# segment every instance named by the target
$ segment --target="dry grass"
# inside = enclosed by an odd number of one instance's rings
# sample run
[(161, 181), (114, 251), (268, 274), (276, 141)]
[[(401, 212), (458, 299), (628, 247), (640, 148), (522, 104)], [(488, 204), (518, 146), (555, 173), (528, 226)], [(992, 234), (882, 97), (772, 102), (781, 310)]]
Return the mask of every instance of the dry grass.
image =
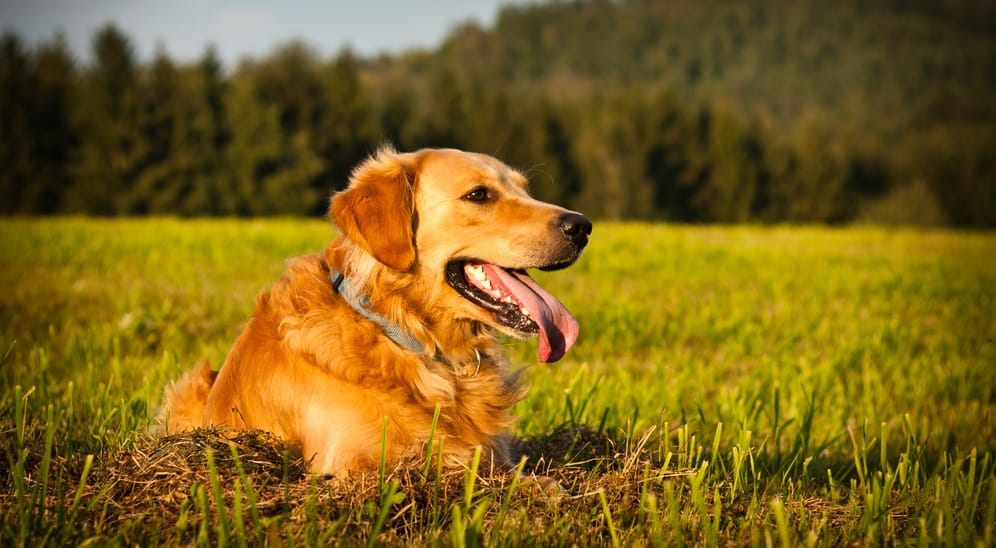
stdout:
[[(203, 429), (194, 432), (140, 440), (130, 449), (109, 455), (107, 461), (100, 463), (89, 487), (90, 497), (104, 496), (114, 520), (127, 523), (137, 517), (148, 516), (164, 524), (175, 524), (188, 504), (193, 485), (211, 486), (213, 479), (223, 486), (225, 499), (229, 505), (234, 497), (233, 485), (246, 480), (256, 489), (256, 507), (262, 516), (276, 515), (286, 510), (290, 504), (288, 487), (301, 482), (305, 475), (305, 463), (288, 452), (280, 441), (263, 431), (236, 432), (217, 429)], [(213, 460), (213, 466), (209, 466), (209, 453)]]
[[(427, 520), (451, 520), (449, 507), (467, 501), (468, 469), (425, 470), (424, 462), (412, 461), (386, 471), (384, 479), (373, 473), (341, 479), (308, 475), (305, 462), (279, 440), (264, 431), (239, 432), (213, 428), (175, 435), (140, 438), (130, 448), (110, 453), (97, 462), (86, 486), (83, 505), (91, 509), (82, 519), (95, 529), (134, 529), (138, 535), (129, 541), (196, 542), (203, 522), (212, 542), (217, 541), (219, 518), (231, 521), (233, 509), (243, 508), (254, 517), (240, 525), (246, 538), (271, 539), (287, 532), (278, 522), (312, 522), (320, 528), (335, 529), (337, 539), (365, 540), (375, 529), (377, 514), (368, 510), (380, 506), (387, 487), (393, 484), (396, 492), (404, 494), (404, 502), (392, 506), (378, 538), (383, 541), (424, 540), (413, 536)], [(473, 500), (492, 500), (484, 523), (497, 520), (500, 506), (514, 501), (517, 513), (529, 516), (530, 525), (540, 528), (573, 511), (589, 505), (593, 497), (606, 496), (615, 509), (640, 508), (639, 494), (648, 467), (656, 467), (640, 447), (620, 448), (612, 437), (588, 427), (561, 428), (547, 435), (519, 440), (514, 449), (526, 459), (521, 475), (501, 470), (480, 470), (470, 482)], [(565, 490), (557, 496), (527, 478), (535, 475), (554, 478)], [(594, 523), (592, 533), (605, 533), (600, 523)], [(67, 465), (71, 459), (56, 457), (53, 463)], [(216, 498), (219, 492), (223, 500), (221, 515)], [(678, 477), (692, 472), (671, 472), (667, 476)], [(65, 470), (57, 473), (78, 475), (77, 471)]]

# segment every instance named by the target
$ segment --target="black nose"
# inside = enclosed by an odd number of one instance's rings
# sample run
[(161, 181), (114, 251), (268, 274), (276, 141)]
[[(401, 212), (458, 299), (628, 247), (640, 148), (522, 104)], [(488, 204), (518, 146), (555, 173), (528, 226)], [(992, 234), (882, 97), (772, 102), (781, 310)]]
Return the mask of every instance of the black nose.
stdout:
[(581, 247), (587, 244), (588, 236), (592, 231), (592, 224), (590, 220), (583, 215), (576, 213), (567, 213), (558, 218), (558, 225), (565, 235), (569, 237)]

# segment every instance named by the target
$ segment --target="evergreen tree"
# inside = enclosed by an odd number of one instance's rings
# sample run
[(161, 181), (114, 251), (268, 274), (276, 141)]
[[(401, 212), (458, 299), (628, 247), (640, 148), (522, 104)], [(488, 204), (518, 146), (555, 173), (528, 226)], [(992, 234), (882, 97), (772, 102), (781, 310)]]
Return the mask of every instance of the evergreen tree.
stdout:
[(193, 71), (187, 91), (190, 108), (186, 125), (187, 132), (182, 141), (183, 150), (180, 154), (186, 159), (185, 170), (190, 181), (190, 193), (180, 205), (182, 213), (195, 215), (216, 214), (230, 214), (234, 212), (222, 210), (219, 206), (229, 184), (229, 174), (225, 164), (225, 153), (231, 139), (231, 132), (225, 110), (224, 99), (227, 85), (223, 77), (221, 64), (213, 47), (209, 47)]
[[(325, 95), (321, 102), (326, 105), (314, 121), (314, 127), (308, 129), (314, 151), (323, 162), (323, 168), (312, 185), (322, 197), (331, 189), (342, 189), (348, 184), (349, 176), (353, 168), (376, 148), (378, 139), (372, 126), (373, 118), (372, 106), (368, 98), (369, 93), (360, 82), (356, 57), (346, 49), (336, 57), (326, 72)], [(314, 208), (316, 212), (323, 212), (328, 206), (323, 198)]]
[(576, 197), (581, 188), (582, 181), (570, 136), (570, 131), (562, 115), (554, 110), (547, 101), (540, 105), (540, 113), (534, 123), (538, 123), (542, 131), (542, 147), (539, 177), (534, 176), (532, 186), (533, 192), (537, 198), (575, 208)]
[(411, 90), (398, 86), (387, 85), (373, 115), (379, 129), (379, 138), (375, 140), (391, 143), (399, 150), (410, 150), (419, 146), (418, 138), (414, 134), (416, 127), (414, 101)]
[(3, 167), (0, 171), (0, 211), (7, 213), (23, 212), (27, 205), (25, 201), (29, 186), (33, 184), (34, 166), (32, 150), (35, 140), (31, 117), (33, 93), (34, 93), (28, 54), (17, 35), (6, 32), (0, 39), (0, 163)]
[(325, 111), (328, 107), (325, 84), (320, 76), (320, 61), (316, 53), (300, 42), (291, 42), (277, 49), (263, 61), (246, 65), (240, 70), (242, 78), (251, 78), (257, 94), (264, 103), (275, 106), (279, 115), (280, 125), (287, 134), (308, 133), (317, 128), (318, 122), (324, 119)]
[(782, 219), (795, 222), (821, 222), (840, 221), (842, 216), (844, 192), (848, 166), (845, 149), (828, 134), (830, 130), (819, 116), (814, 115), (804, 120), (792, 151), (794, 161), (789, 171), (783, 175), (784, 186), (782, 197), (785, 209)]
[(701, 173), (699, 183), (691, 200), (694, 219), (709, 222), (743, 222), (751, 220), (762, 167), (759, 141), (756, 136), (748, 134), (739, 121), (725, 105), (714, 105), (700, 116), (701, 146), (707, 157)]
[(213, 49), (209, 48), (200, 62), (191, 68), (179, 70), (162, 51), (157, 55), (143, 87), (142, 132), (148, 151), (134, 191), (136, 207), (142, 212), (196, 215), (233, 213), (222, 209), (220, 197), (226, 190), (229, 180), (224, 158), (230, 135), (224, 109), (225, 86), (220, 63)]
[(321, 163), (311, 150), (306, 138), (302, 133), (286, 136), (280, 122), (280, 115), (278, 106), (267, 104), (257, 97), (250, 80), (235, 80), (226, 96), (225, 110), (231, 132), (231, 139), (226, 149), (225, 161), (231, 177), (229, 185), (218, 198), (221, 208), (226, 214), (249, 215), (290, 214), (303, 214), (309, 211), (315, 203), (326, 198), (327, 194), (318, 195), (310, 183), (321, 169)]
[(139, 95), (137, 66), (131, 45), (127, 37), (113, 25), (107, 25), (98, 32), (93, 42), (95, 65), (85, 74), (78, 130), (86, 137), (81, 140), (74, 163), (74, 183), (67, 209), (100, 214), (124, 214), (136, 212), (138, 205), (132, 192), (146, 151), (139, 125)]
[(692, 123), (674, 95), (668, 88), (655, 92), (650, 104), (647, 120), (646, 150), (642, 159), (646, 177), (652, 182), (655, 211), (665, 219), (676, 221), (689, 221), (697, 219), (692, 203), (695, 190), (692, 160), (697, 146)]
[(602, 107), (593, 123), (582, 131), (578, 143), (580, 166), (584, 176), (583, 188), (579, 200), (579, 208), (594, 216), (614, 219), (633, 218), (652, 218), (656, 216), (653, 182), (648, 176), (644, 163), (647, 154), (650, 126), (647, 106), (640, 94), (630, 95), (622, 92), (611, 97), (601, 97), (595, 101)]
[(141, 128), (148, 152), (143, 160), (143, 167), (134, 188), (136, 212), (160, 214), (174, 212), (183, 195), (187, 192), (185, 173), (177, 168), (175, 153), (184, 132), (184, 101), (180, 71), (164, 51), (158, 51), (149, 71), (142, 95)]
[(57, 36), (53, 41), (41, 45), (35, 52), (33, 67), (34, 88), (31, 115), (33, 135), (32, 159), (34, 166), (30, 183), (26, 185), (22, 201), (23, 212), (50, 214), (59, 210), (61, 196), (71, 185), (71, 178), (68, 167), (72, 152), (78, 144), (78, 138), (72, 126), (72, 115), (78, 89), (78, 79), (74, 61), (62, 36)]
[(460, 83), (455, 72), (448, 67), (439, 67), (430, 77), (428, 83), (428, 91), (419, 121), (420, 129), (417, 139), (423, 146), (438, 147), (464, 148), (463, 132), (464, 114), (464, 99)]

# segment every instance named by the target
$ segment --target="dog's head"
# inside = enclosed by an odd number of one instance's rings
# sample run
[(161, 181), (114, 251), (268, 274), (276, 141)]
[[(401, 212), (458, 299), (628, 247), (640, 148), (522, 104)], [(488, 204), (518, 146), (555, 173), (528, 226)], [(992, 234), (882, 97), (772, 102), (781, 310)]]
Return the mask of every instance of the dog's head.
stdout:
[(577, 322), (560, 302), (528, 276), (527, 269), (553, 270), (567, 267), (577, 260), (588, 241), (592, 223), (582, 215), (529, 197), (526, 177), (490, 156), (449, 149), (428, 149), (404, 155), (385, 148), (355, 170), (349, 188), (333, 197), (329, 214), (345, 236), (382, 264), (395, 272), (416, 277), (444, 288), (436, 293), (434, 307), (443, 307), (457, 317), (479, 321), (516, 337), (540, 334), (540, 359), (545, 362), (560, 359), (579, 335)]

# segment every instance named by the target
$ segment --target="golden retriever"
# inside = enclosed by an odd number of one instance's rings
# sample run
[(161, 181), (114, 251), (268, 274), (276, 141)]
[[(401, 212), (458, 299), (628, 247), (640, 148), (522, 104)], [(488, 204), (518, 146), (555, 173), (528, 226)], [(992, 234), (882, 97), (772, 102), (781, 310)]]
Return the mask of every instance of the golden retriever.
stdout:
[(511, 424), (509, 408), (524, 396), (524, 386), (502, 357), (496, 331), (521, 338), (538, 333), (540, 361), (551, 362), (561, 358), (577, 339), (578, 324), (564, 306), (526, 273), (529, 268), (552, 270), (572, 265), (587, 244), (592, 225), (585, 216), (529, 197), (526, 177), (492, 157), (450, 149), (427, 149), (401, 154), (385, 146), (353, 171), (348, 189), (333, 196), (328, 214), (342, 233), (321, 252), (291, 260), (286, 274), (258, 297), (254, 313), (217, 373), (205, 362), (167, 388), (162, 417), (167, 433), (214, 425), (238, 429), (257, 428), (271, 432), (301, 451), (313, 473), (339, 475), (378, 468), (384, 435), (389, 464), (418, 455), (429, 440), (437, 405), (439, 410), (434, 439), (448, 462), (468, 462), (478, 446), (497, 465), (508, 465), (506, 428)]

